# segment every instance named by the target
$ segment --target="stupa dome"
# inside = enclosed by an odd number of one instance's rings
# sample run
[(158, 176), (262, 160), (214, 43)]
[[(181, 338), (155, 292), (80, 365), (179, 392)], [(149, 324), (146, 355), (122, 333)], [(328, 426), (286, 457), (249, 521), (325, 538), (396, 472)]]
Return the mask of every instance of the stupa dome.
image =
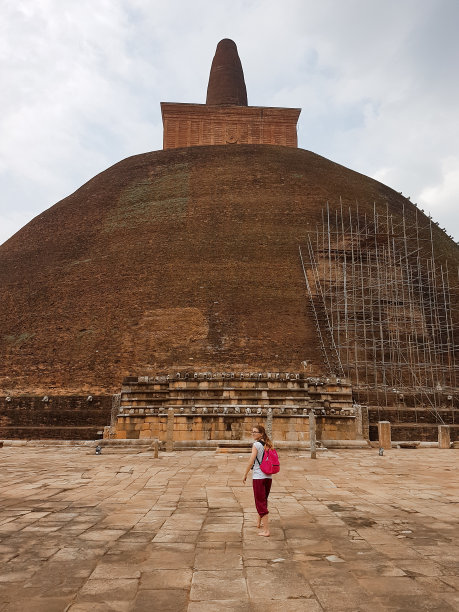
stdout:
[[(119, 388), (124, 376), (131, 373), (146, 375), (170, 369), (297, 371), (305, 360), (312, 375), (326, 372), (298, 255), (298, 244), (305, 245), (306, 236), (321, 220), (321, 211), (327, 201), (335, 207), (359, 205), (360, 216), (373, 214), (373, 204), (383, 214), (389, 213), (399, 220), (404, 206), (406, 218), (413, 219), (416, 208), (400, 194), (378, 182), (306, 150), (274, 145), (230, 145), (189, 147), (142, 154), (125, 159), (100, 174), (30, 222), (0, 247), (0, 330), (0, 385), (4, 390), (77, 392), (83, 389), (113, 391)], [(458, 262), (458, 248), (440, 229), (433, 226), (436, 256)]]
[[(443, 268), (435, 269), (448, 259), (454, 270), (459, 260), (459, 250), (453, 241), (406, 198), (380, 183), (296, 146), (299, 108), (249, 107), (241, 62), (234, 41), (224, 38), (217, 46), (210, 73), (206, 104), (161, 103), (164, 128), (163, 150), (129, 157), (98, 175), (69, 196), (38, 216), (0, 247), (0, 391), (26, 393), (112, 393), (118, 391), (125, 376), (153, 376), (159, 372), (191, 370), (195, 372), (292, 371), (318, 376), (340, 374), (351, 377), (357, 389), (384, 388), (429, 386), (434, 395), (438, 386), (456, 388), (454, 366), (456, 311)], [(424, 272), (418, 264), (422, 258), (430, 258)], [(407, 227), (415, 227), (413, 238), (407, 238)], [(309, 260), (305, 266), (301, 248)]]

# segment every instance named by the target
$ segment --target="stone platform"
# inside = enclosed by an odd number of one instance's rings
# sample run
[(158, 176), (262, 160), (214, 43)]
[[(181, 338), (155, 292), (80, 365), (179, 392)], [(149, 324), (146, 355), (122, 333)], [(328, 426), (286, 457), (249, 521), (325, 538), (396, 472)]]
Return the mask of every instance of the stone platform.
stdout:
[(132, 612), (156, 610), (179, 612), (273, 612), (346, 612), (434, 610), (446, 612), (459, 609), (459, 545), (457, 539), (459, 492), (456, 476), (457, 450), (389, 450), (380, 458), (377, 449), (329, 451), (313, 462), (306, 453), (281, 452), (281, 473), (274, 483), (270, 500), (272, 531), (270, 540), (257, 536), (251, 487), (240, 482), (248, 455), (193, 452), (162, 453), (156, 461), (150, 451), (127, 456), (113, 454), (96, 456), (86, 447), (62, 446), (56, 449), (18, 446), (0, 448), (2, 467), (0, 475), (0, 611), (65, 612)]
[(179, 444), (209, 442), (250, 440), (252, 427), (263, 423), (269, 430), (268, 417), (272, 419), (272, 435), (277, 442), (309, 442), (309, 413), (315, 413), (317, 420), (317, 438), (323, 440), (350, 441), (363, 440), (362, 408), (353, 406), (351, 384), (347, 379), (319, 377), (308, 377), (303, 373), (267, 372), (251, 373), (219, 372), (178, 372), (154, 377), (142, 376), (131, 376), (124, 379), (120, 397), (120, 404), (113, 427), (103, 436), (121, 439), (165, 439), (169, 427), (174, 441)]

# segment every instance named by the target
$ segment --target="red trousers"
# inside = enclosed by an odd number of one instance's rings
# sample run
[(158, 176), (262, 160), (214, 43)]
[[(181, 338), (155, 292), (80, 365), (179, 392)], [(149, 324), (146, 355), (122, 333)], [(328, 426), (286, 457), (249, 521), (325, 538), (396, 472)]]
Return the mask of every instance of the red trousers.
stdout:
[(256, 509), (258, 513), (261, 517), (269, 513), (267, 505), (269, 493), (271, 488), (272, 480), (271, 478), (265, 478), (261, 479), (252, 479), (255, 502)]

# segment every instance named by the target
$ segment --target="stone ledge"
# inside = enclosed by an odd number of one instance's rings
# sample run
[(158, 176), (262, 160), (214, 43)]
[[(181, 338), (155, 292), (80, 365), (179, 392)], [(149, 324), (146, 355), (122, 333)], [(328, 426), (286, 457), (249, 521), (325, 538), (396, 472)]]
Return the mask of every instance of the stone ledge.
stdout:
[[(438, 442), (430, 441), (421, 441), (417, 440), (413, 441), (399, 441), (395, 441), (391, 440), (391, 448), (402, 448), (408, 449), (407, 444), (416, 445), (416, 449), (425, 448), (439, 448)], [(379, 441), (372, 441), (368, 444), (373, 448), (379, 448)], [(451, 442), (451, 448), (455, 449), (459, 449), (459, 442)]]
[[(146, 405), (142, 407), (122, 406), (116, 418), (128, 417), (167, 416), (169, 407), (174, 409), (174, 416), (194, 417), (198, 416), (206, 418), (211, 417), (223, 417), (227, 416), (236, 417), (260, 417), (268, 415), (268, 407), (262, 406), (260, 412), (254, 410), (254, 407), (250, 407), (246, 405), (223, 405), (213, 406), (196, 406), (194, 411), (189, 409), (189, 407), (183, 407), (183, 411), (177, 406), (169, 406), (160, 408)], [(308, 418), (311, 411), (315, 414), (316, 418), (345, 418), (356, 419), (355, 411), (351, 410), (330, 408), (304, 408), (293, 406), (270, 406), (273, 413), (273, 418), (280, 417), (295, 417)]]
[[(151, 448), (155, 438), (149, 439), (126, 439), (78, 440), (2, 440), (3, 446), (8, 447), (14, 446), (41, 447), (64, 446), (88, 447), (93, 448), (98, 445), (105, 448), (118, 449), (128, 449), (140, 451)], [(248, 440), (189, 440), (185, 441), (175, 441), (173, 450), (215, 450), (219, 448), (232, 448), (249, 449), (252, 443)], [(317, 443), (321, 445), (317, 450), (336, 449), (363, 449), (371, 446), (366, 440), (322, 440)], [(274, 441), (276, 448), (280, 450), (310, 450), (309, 441)], [(427, 447), (438, 446), (438, 443), (421, 443), (420, 447)], [(165, 441), (159, 441), (161, 447)]]
[(35, 439), (31, 440), (19, 439), (5, 439), (1, 441), (5, 447), (16, 446), (41, 447), (64, 446), (93, 446), (103, 441), (101, 440), (71, 440), (49, 439)]
[(226, 380), (247, 382), (248, 381), (267, 381), (274, 382), (297, 381), (305, 382), (311, 385), (320, 385), (333, 384), (346, 386), (350, 386), (350, 380), (344, 377), (314, 377), (308, 376), (303, 373), (293, 372), (202, 372), (188, 371), (186, 372), (178, 372), (154, 376), (128, 376), (123, 379), (123, 386), (136, 385), (153, 384), (157, 383), (168, 384), (169, 382), (186, 381), (195, 381), (199, 382), (204, 381), (221, 381)]

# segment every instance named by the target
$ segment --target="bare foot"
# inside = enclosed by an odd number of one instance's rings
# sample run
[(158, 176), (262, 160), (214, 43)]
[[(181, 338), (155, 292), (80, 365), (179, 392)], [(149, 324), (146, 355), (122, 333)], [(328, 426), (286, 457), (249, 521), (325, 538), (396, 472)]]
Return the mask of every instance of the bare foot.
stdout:
[(270, 537), (269, 524), (269, 518), (268, 514), (266, 514), (261, 517), (260, 524), (261, 530), (258, 534), (258, 535), (266, 537)]
[(258, 516), (257, 523), (257, 528), (260, 528), (261, 526), (261, 518), (262, 517)]

